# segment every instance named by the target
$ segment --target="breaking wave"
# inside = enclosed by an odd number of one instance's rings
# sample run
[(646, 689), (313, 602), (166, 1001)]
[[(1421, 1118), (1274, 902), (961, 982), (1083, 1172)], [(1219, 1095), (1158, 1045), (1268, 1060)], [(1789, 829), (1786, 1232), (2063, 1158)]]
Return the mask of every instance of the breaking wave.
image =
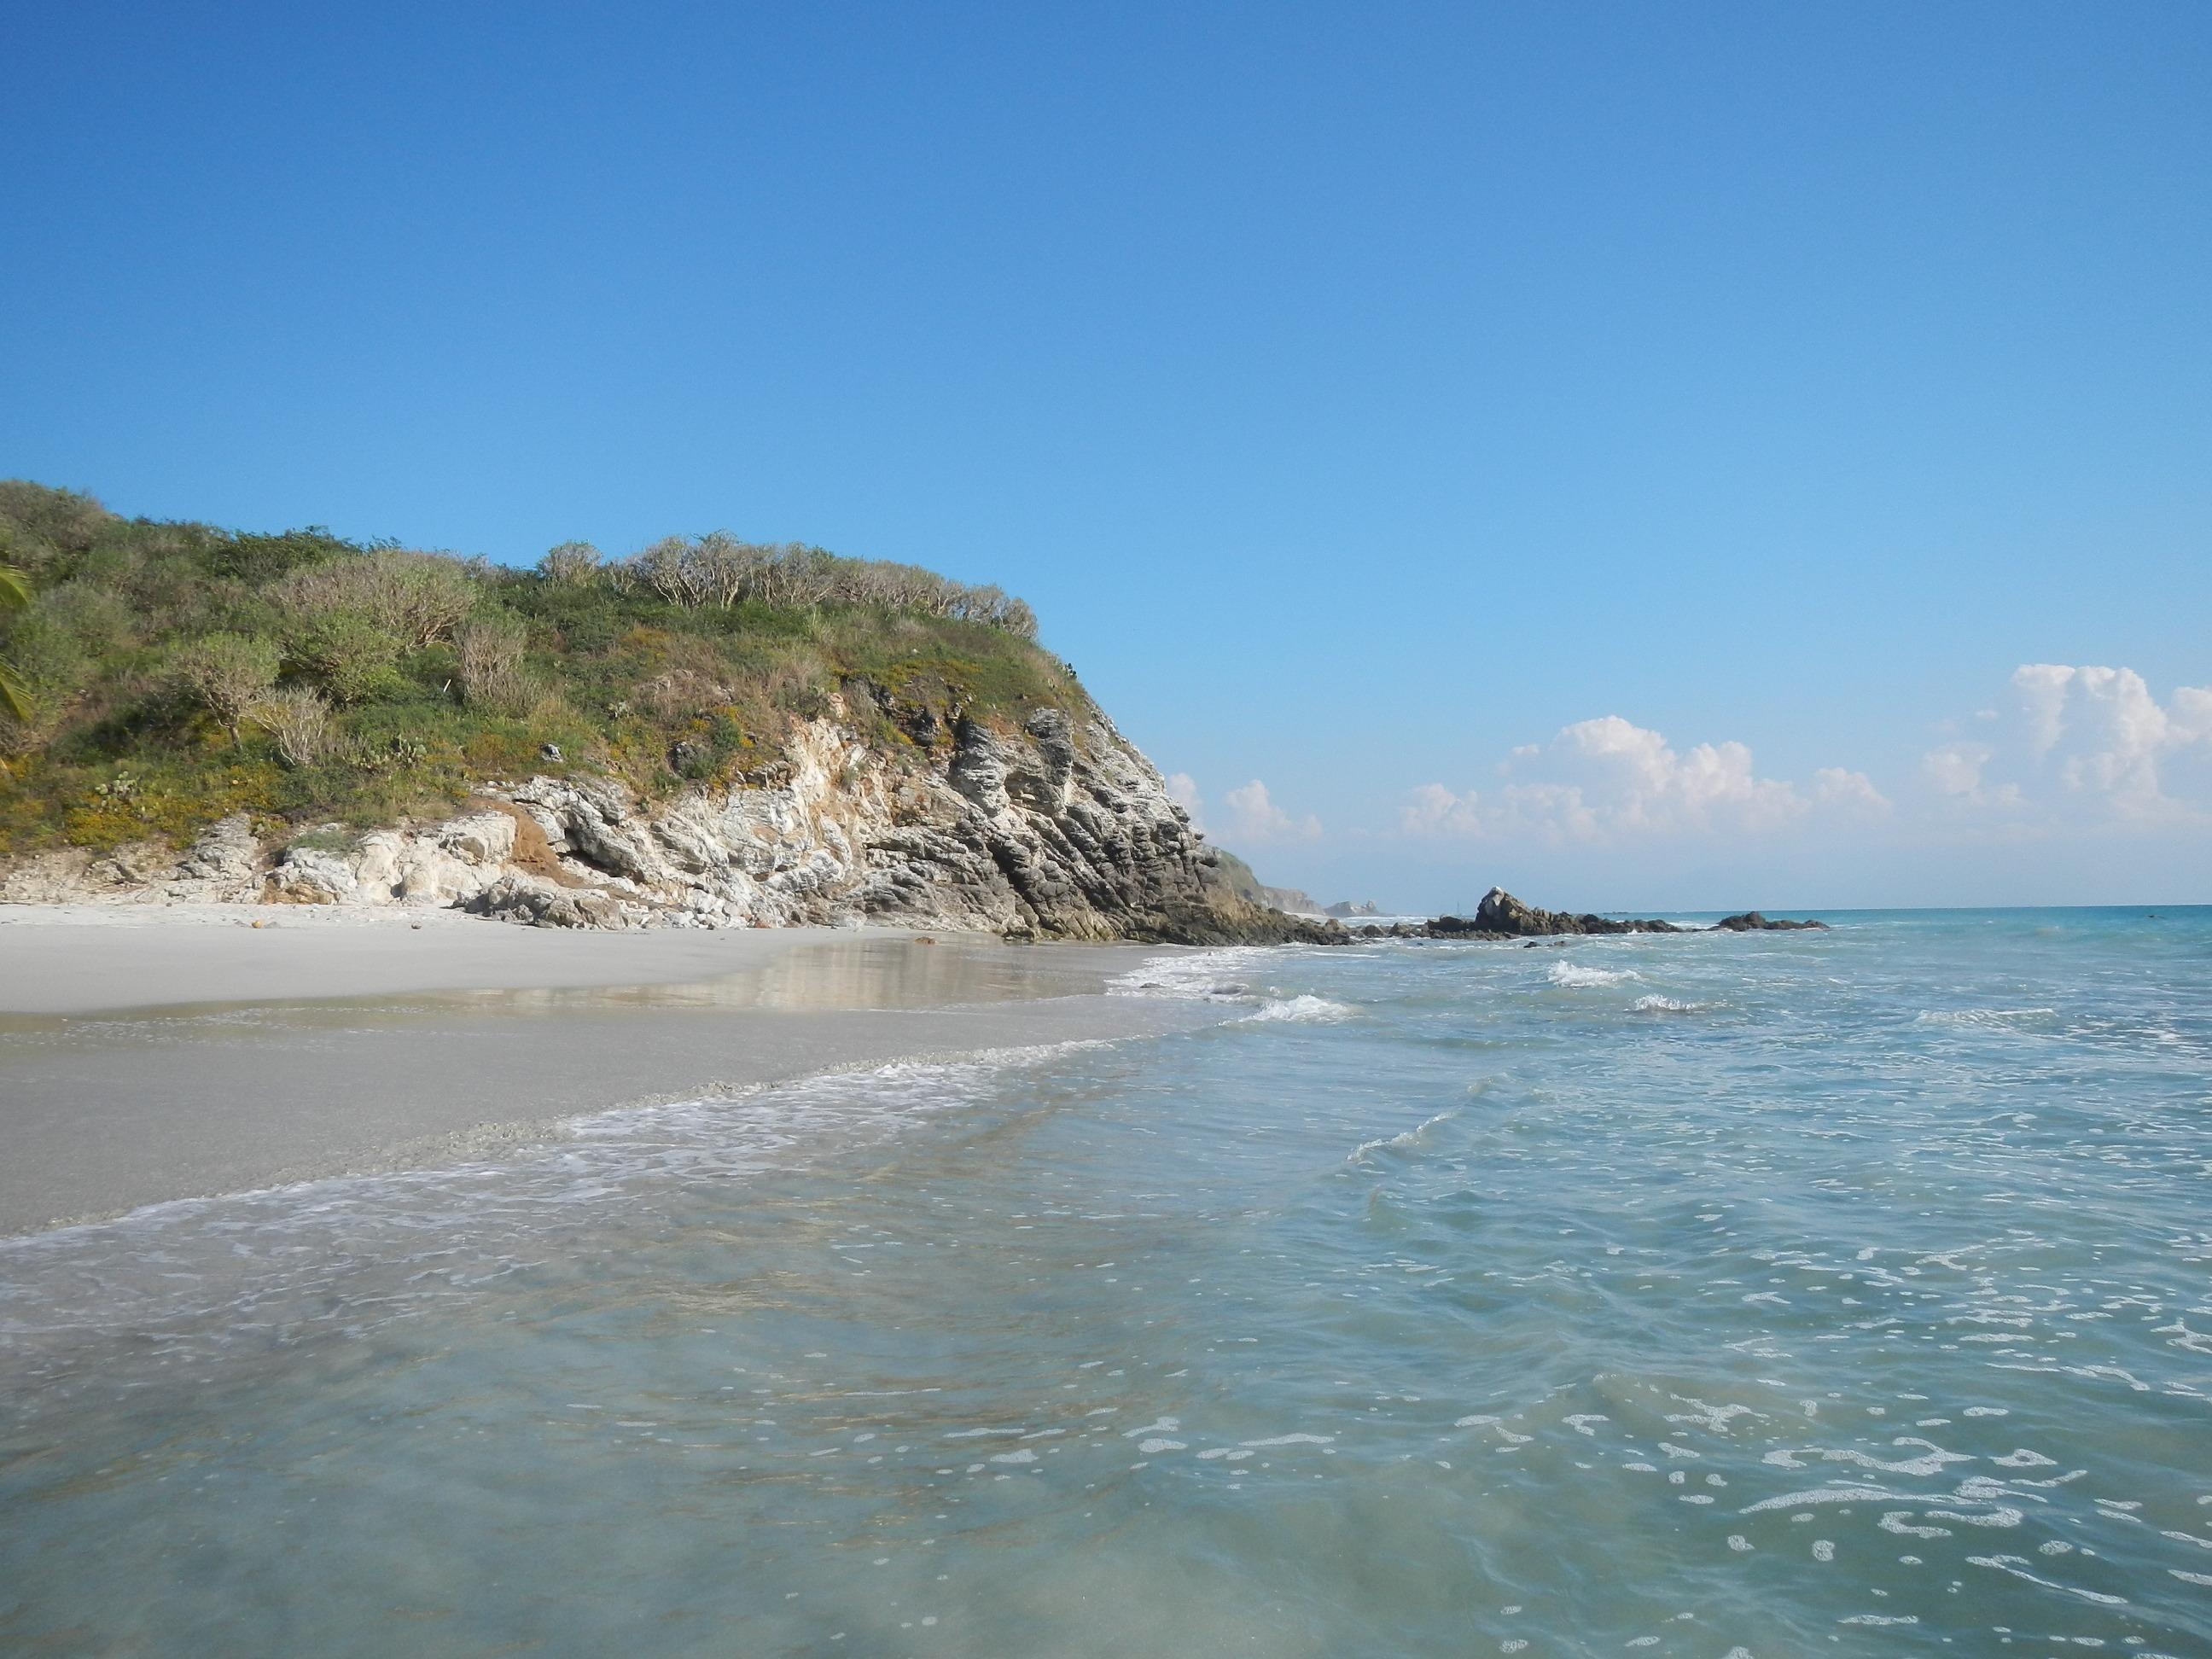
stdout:
[(1292, 998), (1272, 1000), (1246, 1018), (1253, 1022), (1330, 1023), (1350, 1018), (1355, 1011), (1348, 1006), (1310, 994), (1302, 994)]
[(1255, 990), (1236, 971), (1250, 962), (1258, 952), (1254, 947), (1225, 947), (1148, 959), (1138, 968), (1107, 980), (1105, 988), (1111, 994), (1207, 1000), (1221, 1000), (1252, 996)]
[(1456, 1109), (1448, 1109), (1434, 1115), (1413, 1128), (1393, 1136), (1374, 1138), (1362, 1143), (1346, 1158), (1348, 1163), (1358, 1163), (1373, 1152), (1393, 1150), (1411, 1151), (1426, 1146), (1431, 1131), (1455, 1119), (1458, 1115)]
[(1551, 984), (1571, 988), (1596, 988), (1640, 980), (1641, 975), (1632, 969), (1609, 969), (1568, 962), (1559, 962), (1550, 966), (1547, 976)]

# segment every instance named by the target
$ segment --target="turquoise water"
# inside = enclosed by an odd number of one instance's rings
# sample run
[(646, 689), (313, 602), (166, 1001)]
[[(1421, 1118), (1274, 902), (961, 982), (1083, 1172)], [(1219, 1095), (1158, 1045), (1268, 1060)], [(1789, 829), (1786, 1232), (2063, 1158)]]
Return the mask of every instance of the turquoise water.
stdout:
[(1133, 974), (1127, 994), (1207, 998), (1222, 1023), (1175, 1036), (817, 1080), (739, 1102), (610, 1115), (569, 1143), (495, 1166), (338, 1183), (169, 1210), (0, 1248), (0, 1649), (53, 1653), (1399, 1654), (2212, 1653), (2212, 910), (1839, 915), (1832, 933), (1200, 953)]

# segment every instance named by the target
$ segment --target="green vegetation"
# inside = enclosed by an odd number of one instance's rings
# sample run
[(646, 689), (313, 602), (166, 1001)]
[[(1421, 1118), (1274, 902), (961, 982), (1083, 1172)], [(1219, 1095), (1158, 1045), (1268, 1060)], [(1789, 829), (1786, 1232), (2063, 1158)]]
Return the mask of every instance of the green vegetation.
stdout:
[(0, 615), (0, 855), (64, 842), (99, 848), (148, 838), (181, 842), (213, 819), (243, 810), (275, 823), (369, 825), (453, 808), (483, 781), (543, 771), (615, 774), (648, 798), (687, 784), (769, 776), (796, 722), (834, 713), (886, 757), (911, 762), (950, 742), (958, 718), (1010, 726), (1046, 705), (1080, 712), (1085, 698), (1066, 666), (1034, 644), (1035, 617), (1021, 601), (905, 566), (838, 557), (813, 547), (747, 544), (726, 534), (669, 538), (616, 562), (582, 543), (562, 544), (531, 572), (338, 538), (316, 527), (262, 535), (115, 516), (88, 496), (21, 482), (0, 482), (0, 565), (21, 574), (0, 593), (23, 601)]
[[(33, 713), (27, 688), (17, 672), (0, 660), (0, 711), (16, 722), (28, 721)], [(0, 612), (26, 610), (32, 600), (27, 580), (21, 571), (0, 565)]]
[(1249, 865), (1240, 857), (1224, 848), (1216, 847), (1217, 863), (1214, 878), (1216, 884), (1237, 897), (1252, 903), (1265, 906), (1269, 903), (1264, 887)]

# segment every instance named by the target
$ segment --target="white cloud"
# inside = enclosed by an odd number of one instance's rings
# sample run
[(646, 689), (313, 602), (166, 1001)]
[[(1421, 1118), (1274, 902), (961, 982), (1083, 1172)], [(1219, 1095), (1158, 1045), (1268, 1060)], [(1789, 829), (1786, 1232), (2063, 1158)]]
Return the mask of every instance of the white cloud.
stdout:
[(1194, 825), (1204, 830), (1200, 821), (1201, 802), (1199, 789), (1194, 779), (1187, 773), (1179, 772), (1169, 775), (1164, 780), (1169, 799), (1189, 815)]
[(2011, 675), (2009, 705), (1996, 711), (1987, 741), (1945, 744), (1923, 757), (1923, 773), (1960, 810), (2040, 808), (2047, 817), (2172, 823), (2212, 814), (2212, 688), (2181, 687), (2162, 705), (2140, 674), (2129, 668), (2027, 663)]
[[(2029, 744), (2036, 756), (2045, 755), (2054, 746), (2063, 732), (2066, 686), (2074, 672), (2071, 668), (2052, 665), (2023, 665), (2014, 672), (2013, 684), (2027, 725)], [(1998, 710), (1984, 711), (1983, 719), (2001, 719)]]
[(1817, 805), (1841, 811), (1885, 814), (1891, 811), (1893, 804), (1876, 788), (1866, 774), (1836, 767), (1819, 768), (1813, 775), (1813, 799)]
[(1494, 790), (1456, 793), (1437, 782), (1410, 791), (1400, 811), (1400, 829), (1410, 836), (1459, 838), (1534, 836), (1556, 842), (1595, 842), (1721, 830), (1759, 833), (1799, 823), (1814, 812), (1880, 811), (1889, 805), (1864, 775), (1832, 767), (1816, 774), (1810, 799), (1790, 782), (1759, 776), (1749, 748), (1739, 742), (1706, 743), (1679, 752), (1659, 733), (1614, 714), (1567, 725), (1548, 744), (1516, 746), (1498, 769), (1502, 781)]
[(1295, 816), (1274, 803), (1266, 785), (1257, 779), (1227, 792), (1222, 799), (1226, 818), (1218, 825), (1210, 819), (1199, 787), (1189, 774), (1178, 772), (1164, 779), (1169, 799), (1189, 815), (1194, 827), (1211, 837), (1237, 846), (1314, 839), (1322, 833), (1321, 823), (1314, 815)]
[(1982, 771), (1996, 753), (1990, 745), (1967, 742), (1955, 742), (1930, 751), (1923, 757), (1923, 771), (1936, 789), (1945, 795), (1971, 797), (1981, 790)]
[(1462, 798), (1441, 784), (1431, 782), (1409, 791), (1401, 811), (1401, 828), (1407, 835), (1422, 837), (1475, 837), (1483, 833), (1484, 826), (1476, 798), (1472, 792)]
[[(1866, 772), (1830, 764), (1790, 779), (1763, 775), (1745, 743), (1717, 740), (1677, 748), (1661, 732), (1613, 714), (1565, 725), (1546, 741), (1510, 748), (1477, 787), (1425, 781), (1398, 799), (1395, 829), (1405, 842), (1603, 849), (1613, 868), (1639, 842), (1673, 860), (1700, 839), (1727, 848), (1729, 858), (1830, 855), (1851, 837), (1901, 837), (1899, 846), (2008, 847), (2124, 836), (2199, 835), (2212, 829), (2212, 686), (2179, 686), (2161, 696), (2130, 668), (2029, 663), (2006, 677), (1998, 699), (1938, 728), (1942, 735), (1887, 793)], [(1317, 817), (1285, 809), (1256, 778), (1207, 800), (1187, 773), (1167, 779), (1168, 792), (1209, 834), (1235, 848), (1308, 842), (1323, 834)]]
[(2044, 663), (2020, 665), (1996, 707), (1977, 710), (1921, 757), (1919, 790), (1900, 808), (1863, 772), (1828, 765), (1799, 782), (1762, 775), (1745, 744), (1723, 740), (1677, 750), (1662, 734), (1614, 714), (1567, 725), (1546, 743), (1516, 746), (1496, 766), (1497, 782), (1462, 791), (1432, 781), (1409, 791), (1400, 801), (1397, 830), (1408, 839), (1537, 841), (1556, 845), (1615, 845), (1638, 840), (1698, 836), (1770, 836), (1782, 830), (1856, 826), (1917, 814), (1969, 827), (1979, 822), (2008, 839), (2081, 828), (2212, 827), (2212, 687), (2179, 686), (2162, 701), (2133, 669)]
[(1316, 838), (1322, 832), (1322, 825), (1314, 815), (1294, 816), (1273, 802), (1265, 784), (1256, 779), (1227, 792), (1224, 799), (1230, 815), (1223, 836), (1241, 845)]

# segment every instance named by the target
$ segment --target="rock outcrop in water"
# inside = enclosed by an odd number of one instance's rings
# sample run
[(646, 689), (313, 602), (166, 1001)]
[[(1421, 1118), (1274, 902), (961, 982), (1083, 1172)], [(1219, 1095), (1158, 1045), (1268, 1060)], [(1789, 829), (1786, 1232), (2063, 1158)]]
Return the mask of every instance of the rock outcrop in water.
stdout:
[(894, 765), (833, 717), (805, 721), (778, 758), (727, 787), (697, 787), (648, 805), (614, 778), (575, 775), (484, 783), (472, 811), (441, 823), (404, 824), (352, 839), (330, 831), (285, 847), (261, 841), (242, 815), (214, 824), (181, 859), (143, 847), (98, 857), (76, 850), (37, 855), (0, 875), (0, 899), (33, 902), (234, 902), (452, 907), (528, 925), (592, 927), (775, 926), (870, 921), (927, 928), (990, 930), (1016, 939), (1126, 939), (1201, 944), (1342, 941), (1335, 925), (1289, 916), (1231, 892), (1217, 876), (1216, 854), (1193, 829), (1152, 764), (1095, 709), (1082, 725), (1048, 708), (1012, 731), (961, 718), (939, 742)]
[(1553, 911), (1532, 907), (1500, 888), (1492, 888), (1472, 918), (1445, 916), (1423, 923), (1358, 927), (1352, 934), (1359, 939), (1412, 938), (1488, 940), (1528, 939), (1585, 935), (1814, 929), (1826, 930), (1826, 924), (1815, 921), (1776, 921), (1753, 911), (1727, 917), (1709, 929), (1685, 926), (1660, 920), (1607, 918), (1593, 914)]
[(1593, 914), (1570, 914), (1533, 908), (1500, 888), (1492, 888), (1484, 897), (1473, 921), (1473, 931), (1507, 937), (1524, 937), (1571, 934), (1613, 934), (1636, 933), (1671, 933), (1689, 931), (1662, 921), (1607, 919)]
[(1740, 932), (1805, 930), (1826, 930), (1828, 925), (1817, 920), (1776, 920), (1768, 918), (1759, 912), (1751, 911), (1727, 917), (1714, 924), (1712, 931)]
[(1552, 911), (1532, 907), (1500, 888), (1492, 888), (1483, 898), (1474, 918), (1444, 916), (1423, 924), (1404, 925), (1390, 929), (1362, 928), (1357, 931), (1363, 936), (1425, 937), (1444, 939), (1506, 939), (1569, 935), (1698, 932), (1662, 921), (1609, 919), (1595, 915)]

